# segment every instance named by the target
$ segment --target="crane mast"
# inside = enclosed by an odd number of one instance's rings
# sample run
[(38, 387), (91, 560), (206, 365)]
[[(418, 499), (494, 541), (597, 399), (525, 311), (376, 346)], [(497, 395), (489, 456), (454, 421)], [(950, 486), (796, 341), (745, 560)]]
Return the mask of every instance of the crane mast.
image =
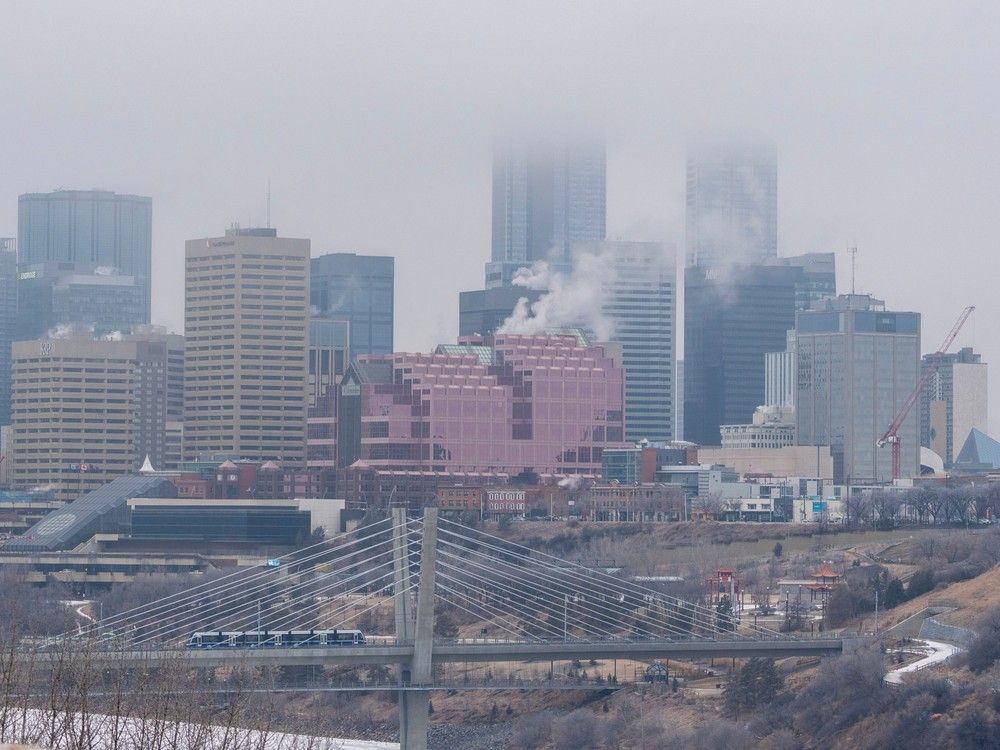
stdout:
[(974, 310), (976, 306), (968, 306), (963, 310), (958, 319), (935, 354), (934, 358), (882, 436), (877, 442), (877, 447), (891, 446), (892, 456), (892, 477), (894, 481), (899, 479), (901, 475), (901, 439), (897, 433), (926, 386), (936, 373), (941, 363), (941, 355), (945, 355), (961, 329)]

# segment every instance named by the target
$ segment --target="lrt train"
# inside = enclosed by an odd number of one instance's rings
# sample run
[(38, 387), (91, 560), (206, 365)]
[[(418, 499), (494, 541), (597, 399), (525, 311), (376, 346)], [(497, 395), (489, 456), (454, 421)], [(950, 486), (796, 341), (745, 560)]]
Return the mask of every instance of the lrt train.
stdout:
[(353, 646), (364, 645), (366, 641), (364, 634), (359, 630), (327, 630), (302, 630), (280, 631), (269, 630), (249, 631), (201, 631), (193, 633), (188, 640), (187, 648), (292, 648)]

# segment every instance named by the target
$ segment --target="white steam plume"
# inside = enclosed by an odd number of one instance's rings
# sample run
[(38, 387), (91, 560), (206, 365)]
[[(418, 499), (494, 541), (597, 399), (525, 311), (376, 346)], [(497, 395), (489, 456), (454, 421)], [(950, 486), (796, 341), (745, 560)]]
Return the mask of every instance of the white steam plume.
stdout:
[(58, 324), (46, 332), (45, 338), (54, 339), (62, 339), (80, 336), (87, 336), (92, 337), (94, 331), (93, 326), (87, 326), (80, 324)]
[(581, 489), (584, 484), (584, 478), (578, 475), (568, 475), (561, 479), (557, 484), (558, 487), (569, 489), (571, 491), (576, 491)]
[(598, 251), (583, 252), (575, 255), (572, 272), (567, 275), (554, 268), (546, 261), (538, 261), (529, 268), (522, 268), (514, 275), (513, 284), (532, 290), (548, 289), (535, 303), (529, 304), (527, 298), (521, 298), (513, 311), (497, 332), (511, 334), (538, 334), (547, 330), (578, 327), (592, 332), (599, 341), (608, 340), (614, 333), (613, 322), (603, 314), (603, 309), (607, 287), (614, 277), (614, 253), (605, 246), (599, 246)]

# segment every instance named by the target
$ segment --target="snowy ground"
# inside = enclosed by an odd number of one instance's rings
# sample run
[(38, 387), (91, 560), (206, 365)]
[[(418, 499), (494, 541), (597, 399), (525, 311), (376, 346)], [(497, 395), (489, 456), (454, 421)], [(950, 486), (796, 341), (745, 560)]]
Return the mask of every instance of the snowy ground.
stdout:
[(0, 745), (6, 742), (24, 742), (53, 750), (72, 750), (82, 745), (93, 750), (116, 748), (120, 750), (148, 750), (154, 748), (177, 750), (399, 750), (399, 743), (392, 743), (299, 735), (215, 726), (201, 726), (179, 722), (144, 721), (89, 714), (84, 721), (78, 713), (68, 720), (65, 714), (55, 714), (33, 709), (22, 710), (16, 707), (0, 707)]
[(959, 647), (942, 642), (926, 640), (916, 640), (914, 644), (925, 644), (898, 650), (908, 652), (918, 652), (926, 655), (922, 658), (901, 668), (888, 672), (885, 677), (886, 682), (892, 684), (902, 684), (904, 674), (918, 671), (943, 662), (960, 651)]

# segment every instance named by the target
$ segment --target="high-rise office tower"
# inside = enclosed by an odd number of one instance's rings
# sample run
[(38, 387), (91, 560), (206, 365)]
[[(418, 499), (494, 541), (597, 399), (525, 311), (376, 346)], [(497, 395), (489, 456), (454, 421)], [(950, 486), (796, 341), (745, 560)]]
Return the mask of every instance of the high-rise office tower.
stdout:
[[(775, 258), (767, 261), (766, 265), (793, 267), (802, 270), (795, 287), (795, 311), (806, 311), (836, 296), (835, 253), (808, 253), (803, 255)], [(768, 352), (765, 359), (765, 405), (772, 407), (781, 407), (781, 413), (792, 415), (795, 404), (796, 360), (794, 328), (787, 332), (785, 351)]]
[(497, 331), (512, 314), (522, 298), (529, 306), (540, 298), (542, 291), (529, 289), (519, 286), (507, 286), (488, 289), (459, 292), (459, 336), (482, 335), (489, 335)]
[(757, 407), (765, 401), (765, 354), (785, 348), (786, 331), (794, 327), (796, 290), (802, 276), (802, 268), (773, 265), (735, 266), (723, 268), (692, 266), (685, 271), (684, 439), (704, 445), (720, 445), (721, 439), (720, 426), (726, 424), (749, 424)]
[(351, 360), (350, 343), (350, 321), (313, 318), (309, 326), (309, 380), (307, 434), (307, 468), (312, 469), (331, 469), (336, 467), (337, 388)]
[(686, 252), (688, 265), (709, 266), (722, 266), (734, 263), (756, 263), (777, 255), (777, 157), (774, 145), (763, 143), (717, 143), (701, 143), (689, 150), (687, 161), (687, 177)]
[(819, 302), (836, 297), (836, 272), (835, 253), (825, 252), (823, 253), (807, 253), (794, 256), (788, 256), (767, 260), (764, 264), (799, 268), (802, 272), (796, 286), (796, 310), (808, 310)]
[(90, 264), (94, 267), (113, 269), (120, 275), (135, 277), (142, 290), (142, 324), (150, 321), (151, 281), (151, 227), (152, 217), (151, 198), (99, 190), (83, 191), (59, 190), (49, 193), (30, 193), (19, 196), (18, 215), (18, 241), (19, 263), (25, 265), (55, 261)]
[(13, 484), (20, 489), (51, 485), (57, 498), (69, 502), (121, 475), (138, 470), (147, 454), (158, 469), (162, 466), (167, 449), (167, 417), (180, 400), (180, 380), (170, 376), (183, 345), (182, 337), (159, 332), (139, 330), (119, 340), (95, 340), (85, 333), (13, 344), (14, 371), (12, 405), (13, 447)]
[(278, 238), (275, 229), (233, 228), (222, 237), (190, 240), (186, 244), (185, 291), (185, 380), (183, 454), (188, 461), (203, 456), (221, 456), (259, 461), (275, 460), (292, 467), (305, 463), (308, 367), (309, 275), (310, 242), (306, 239)]
[(314, 317), (349, 321), (350, 325), (351, 354), (385, 354), (393, 352), (394, 304), (394, 258), (390, 256), (368, 256), (351, 253), (330, 253), (311, 259), (310, 299)]
[(790, 329), (786, 335), (786, 345), (784, 351), (770, 352), (765, 355), (765, 396), (764, 405), (772, 407), (779, 407), (789, 410), (794, 408), (795, 402), (796, 357), (795, 344), (795, 329)]
[(594, 249), (596, 253), (610, 258), (612, 271), (605, 285), (603, 312), (615, 329), (611, 339), (621, 346), (621, 366), (625, 372), (625, 436), (627, 440), (668, 441), (674, 439), (674, 376), (676, 353), (676, 277), (675, 251), (672, 245), (647, 242), (604, 242)]
[(11, 369), (12, 367), (11, 346), (16, 333), (17, 299), (17, 273), (16, 242), (14, 238), (0, 238), (0, 426), (10, 424)]
[(151, 325), (141, 325), (122, 335), (121, 341), (135, 345), (137, 354), (135, 372), (137, 387), (135, 395), (136, 408), (142, 416), (142, 424), (135, 425), (134, 453), (140, 466), (145, 456), (149, 456), (152, 464), (158, 470), (173, 468), (180, 459), (178, 439), (182, 432), (184, 401), (184, 371), (185, 341), (182, 335), (170, 333), (164, 328)]
[(938, 364), (937, 371), (921, 393), (921, 445), (931, 448), (942, 458), (947, 467), (952, 464), (974, 428), (984, 433), (988, 430), (987, 364), (981, 361), (981, 355), (966, 347), (954, 353), (924, 355), (922, 362), (922, 374), (934, 364)]
[(518, 269), (545, 259), (561, 270), (569, 270), (574, 245), (604, 240), (606, 231), (606, 157), (603, 142), (565, 141), (558, 145), (547, 144), (533, 147), (505, 145), (494, 152), (492, 195), (492, 260), (486, 264), (486, 289), (508, 285)]
[(675, 376), (675, 397), (674, 440), (685, 440), (684, 433), (684, 385), (685, 371), (684, 360), (679, 359), (676, 363)]
[[(839, 483), (863, 483), (892, 481), (892, 452), (890, 447), (879, 448), (875, 445), (915, 387), (920, 373), (920, 313), (886, 311), (884, 303), (869, 296), (851, 294), (829, 300), (819, 309), (798, 313), (796, 319), (797, 382), (796, 391), (797, 442), (801, 445), (830, 445), (834, 461), (834, 480)], [(919, 446), (919, 414), (913, 409), (898, 431), (901, 442), (901, 467), (904, 476), (913, 476), (918, 468)]]
[(127, 332), (134, 326), (148, 322), (145, 300), (146, 292), (137, 277), (119, 274), (109, 267), (96, 267), (91, 263), (51, 262), (21, 265), (17, 285), (18, 307), (16, 330), (17, 340), (31, 340), (43, 337), (56, 329), (77, 328), (99, 337), (114, 332)]

